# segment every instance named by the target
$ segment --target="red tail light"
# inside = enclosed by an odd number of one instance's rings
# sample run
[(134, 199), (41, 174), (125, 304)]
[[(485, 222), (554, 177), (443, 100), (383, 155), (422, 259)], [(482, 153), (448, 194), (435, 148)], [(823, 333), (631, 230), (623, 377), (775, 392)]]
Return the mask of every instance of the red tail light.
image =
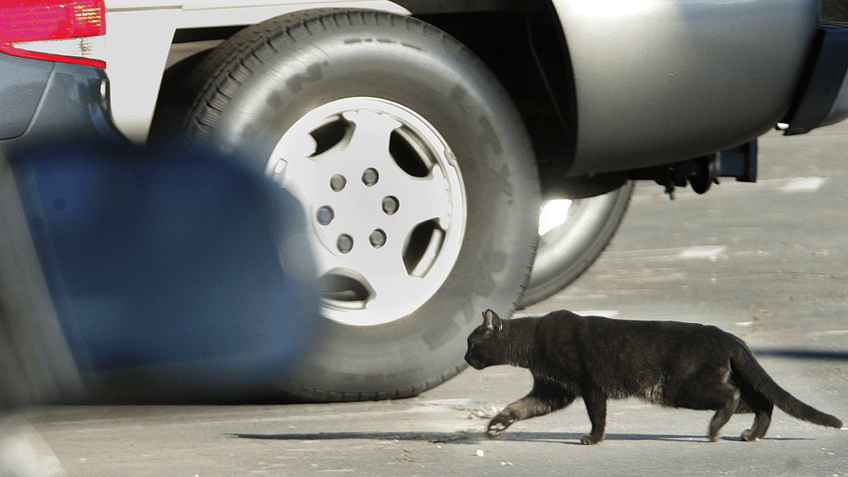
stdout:
[(105, 34), (105, 0), (0, 0), (0, 51), (15, 56), (80, 64), (105, 68), (105, 62), (97, 57), (103, 52), (95, 43), (95, 38)]

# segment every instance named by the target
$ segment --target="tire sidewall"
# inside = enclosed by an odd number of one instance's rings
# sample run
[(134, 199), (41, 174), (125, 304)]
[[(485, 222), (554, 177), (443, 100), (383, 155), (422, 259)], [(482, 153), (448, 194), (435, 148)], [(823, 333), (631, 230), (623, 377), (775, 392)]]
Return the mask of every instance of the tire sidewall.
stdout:
[(512, 311), (528, 274), (537, 235), (538, 186), (531, 148), (522, 124), (508, 97), (485, 67), (469, 52), (447, 37), (372, 24), (324, 31), (288, 45), (245, 79), (221, 112), (210, 138), (212, 145), (263, 168), (280, 138), (294, 123), (315, 108), (340, 99), (356, 97), (379, 98), (401, 104), (424, 118), (441, 134), (451, 148), (462, 177), (466, 209), (465, 235), (453, 271), (432, 298), (417, 310), (402, 319), (382, 325), (362, 327), (344, 325), (320, 318), (311, 353), (287, 373), (285, 388), (324, 389), (340, 393), (369, 393), (379, 388), (398, 395), (413, 395), (461, 370), (466, 335), (476, 326), (481, 311), (489, 307), (508, 316)]

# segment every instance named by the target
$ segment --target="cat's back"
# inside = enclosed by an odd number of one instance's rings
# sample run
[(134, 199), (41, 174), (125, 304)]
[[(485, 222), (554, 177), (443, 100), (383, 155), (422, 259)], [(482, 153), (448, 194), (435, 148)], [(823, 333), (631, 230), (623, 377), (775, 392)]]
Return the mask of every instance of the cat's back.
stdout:
[(577, 334), (586, 332), (591, 320), (598, 317), (588, 317), (582, 316), (567, 310), (557, 310), (540, 317), (534, 318), (538, 336), (550, 337), (572, 338)]
[(652, 348), (656, 352), (669, 351), (682, 348), (695, 349), (710, 349), (734, 347), (739, 340), (732, 334), (725, 332), (714, 326), (674, 321), (659, 321), (615, 319), (597, 316), (582, 316), (566, 310), (558, 310), (539, 318), (537, 337), (553, 345), (572, 345), (578, 347), (611, 350)]
[(699, 369), (716, 369), (729, 365), (731, 354), (741, 341), (736, 337), (713, 326), (671, 321), (641, 321), (578, 315), (567, 311), (557, 311), (541, 318), (536, 333), (540, 354), (546, 357), (540, 366), (550, 375), (563, 381), (578, 382), (582, 379), (593, 382), (611, 396), (626, 397), (650, 391), (671, 369), (687, 374)]

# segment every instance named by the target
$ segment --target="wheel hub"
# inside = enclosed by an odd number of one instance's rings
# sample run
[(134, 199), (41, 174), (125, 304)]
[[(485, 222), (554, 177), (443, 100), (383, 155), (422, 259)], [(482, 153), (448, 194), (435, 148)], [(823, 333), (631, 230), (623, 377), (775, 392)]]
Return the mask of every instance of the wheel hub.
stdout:
[(402, 318), (428, 301), (444, 283), (458, 257), (465, 225), (465, 198), (459, 171), (453, 155), (445, 141), (429, 123), (416, 113), (396, 103), (376, 98), (348, 98), (329, 103), (306, 114), (285, 133), (275, 148), (268, 162), (267, 174), (298, 197), (308, 213), (311, 237), (319, 263), (323, 315), (338, 322), (358, 326), (382, 324)]

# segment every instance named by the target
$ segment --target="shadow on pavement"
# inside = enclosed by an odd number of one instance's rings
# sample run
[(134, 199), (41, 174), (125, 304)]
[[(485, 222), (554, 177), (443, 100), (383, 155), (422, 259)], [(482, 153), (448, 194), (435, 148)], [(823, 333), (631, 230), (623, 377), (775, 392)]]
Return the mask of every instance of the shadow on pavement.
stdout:
[(848, 361), (848, 352), (815, 351), (807, 350), (764, 349), (752, 350), (756, 357), (769, 357), (793, 359), (807, 359), (835, 361)]
[[(481, 432), (467, 432), (459, 431), (454, 433), (446, 432), (337, 432), (315, 433), (275, 434), (231, 434), (231, 436), (243, 439), (270, 440), (298, 440), (309, 441), (332, 440), (388, 440), (411, 441), (428, 441), (434, 443), (445, 443), (472, 444), (490, 440), (524, 442), (542, 442), (581, 445), (580, 440), (583, 434), (579, 433), (531, 432), (509, 432), (494, 439), (489, 439)], [(609, 434), (605, 437), (605, 441), (642, 441), (646, 440), (686, 442), (708, 442), (706, 435), (632, 434)], [(773, 438), (767, 437), (763, 440), (779, 441), (800, 440), (808, 440), (804, 438)], [(730, 441), (742, 441), (739, 437), (725, 436), (721, 440)]]

